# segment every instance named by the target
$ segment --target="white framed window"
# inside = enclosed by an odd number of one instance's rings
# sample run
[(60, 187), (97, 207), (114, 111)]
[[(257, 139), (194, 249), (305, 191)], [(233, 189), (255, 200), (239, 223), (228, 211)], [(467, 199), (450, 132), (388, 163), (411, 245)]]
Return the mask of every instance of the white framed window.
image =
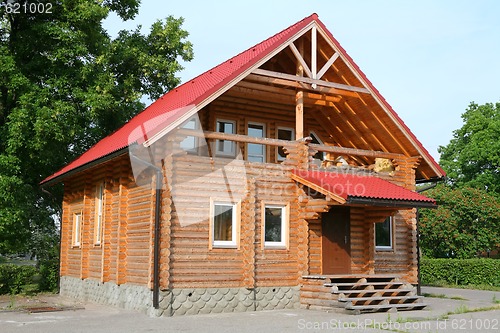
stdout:
[[(277, 130), (277, 139), (282, 140), (293, 141), (295, 137), (295, 132), (293, 128), (282, 127), (278, 127)], [(285, 154), (283, 146), (279, 146), (278, 148), (277, 146), (277, 161), (284, 161), (286, 158), (286, 154)]]
[[(234, 141), (222, 140), (216, 140), (216, 148), (215, 150), (217, 155), (222, 156), (229, 156), (233, 157), (236, 156), (236, 145)], [(220, 133), (236, 134), (236, 121), (218, 119), (216, 122), (216, 131)]]
[[(189, 153), (191, 153), (198, 154), (199, 140), (197, 137), (191, 136), (187, 136), (187, 137), (183, 139), (180, 143), (180, 148)], [(199, 121), (197, 116), (195, 116), (186, 121), (182, 127), (181, 128), (185, 129), (198, 130), (200, 127)]]
[(82, 216), (82, 212), (78, 212), (73, 214), (73, 226), (72, 241), (72, 245), (75, 247), (80, 247), (81, 245), (81, 234)]
[[(311, 143), (323, 145), (324, 144), (323, 142), (317, 134), (313, 131), (311, 131), (310, 134), (310, 136), (312, 139)], [(323, 152), (318, 152), (312, 157), (315, 159), (317, 159), (323, 161), (325, 158), (325, 153)]]
[(237, 248), (239, 244), (240, 208), (240, 203), (232, 203), (216, 201), (211, 201), (210, 224), (210, 248)]
[[(263, 144), (259, 144), (247, 143), (247, 160), (251, 162), (255, 162), (266, 163), (266, 148)], [(247, 125), (247, 135), (251, 137), (258, 138), (264, 138), (266, 131), (264, 124), (260, 123), (249, 122)]]
[(393, 220), (392, 215), (384, 220), (384, 222), (379, 223), (375, 223), (375, 246), (376, 250), (393, 250), (394, 246), (393, 242), (394, 236), (393, 230), (394, 232)]
[(95, 220), (94, 237), (94, 245), (100, 245), (102, 240), (102, 234), (104, 214), (104, 184), (102, 183), (97, 185), (95, 205), (96, 216)]
[(263, 247), (288, 248), (289, 227), (289, 205), (262, 203), (262, 210), (263, 214), (262, 218), (263, 224), (262, 231)]

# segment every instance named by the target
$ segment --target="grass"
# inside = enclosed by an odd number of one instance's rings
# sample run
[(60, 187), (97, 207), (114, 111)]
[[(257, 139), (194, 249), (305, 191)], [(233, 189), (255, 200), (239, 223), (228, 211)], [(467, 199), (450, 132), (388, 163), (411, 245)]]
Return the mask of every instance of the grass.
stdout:
[(24, 265), (29, 265), (34, 266), (36, 265), (36, 261), (34, 260), (29, 260), (22, 258), (17, 257), (1, 256), (0, 254), (0, 264), (5, 264)]
[(444, 299), (461, 300), (469, 300), (460, 296), (453, 296), (449, 297), (444, 294), (425, 293), (424, 293), (422, 294), (424, 297), (437, 298)]
[(435, 287), (451, 288), (462, 289), (480, 290), (495, 291), (500, 291), (500, 286), (484, 285), (456, 285), (444, 283), (435, 283), (433, 284), (429, 284), (426, 286)]
[[(449, 319), (449, 316), (453, 315), (469, 313), (478, 312), (482, 312), (496, 310), (500, 309), (500, 305), (495, 305), (487, 307), (474, 308), (470, 308), (466, 305), (462, 304), (454, 310), (437, 317), (431, 317), (415, 319), (416, 318), (407, 318), (401, 317), (398, 313), (398, 317), (393, 322), (389, 313), (386, 320), (387, 323), (396, 322), (400, 324), (410, 322), (420, 322), (441, 320), (445, 320)], [(408, 332), (395, 329), (386, 329), (384, 330), (395, 332)], [(374, 324), (366, 326), (366, 328), (376, 328)], [(494, 303), (500, 303), (496, 299), (496, 297), (493, 297)], [(445, 295), (435, 295), (439, 298), (448, 298), (446, 297), (439, 297)]]
[(500, 299), (497, 299), (496, 295), (494, 295), (492, 301), (492, 303), (496, 304), (500, 304)]

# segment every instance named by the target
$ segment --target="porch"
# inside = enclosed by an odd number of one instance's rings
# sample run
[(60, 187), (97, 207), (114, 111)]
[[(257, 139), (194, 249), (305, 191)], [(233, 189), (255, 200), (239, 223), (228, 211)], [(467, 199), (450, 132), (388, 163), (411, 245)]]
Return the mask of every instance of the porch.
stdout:
[(396, 275), (376, 274), (347, 274), (345, 275), (311, 275), (303, 276), (300, 287), (300, 303), (302, 308), (311, 309), (332, 310), (343, 311), (352, 314), (356, 314), (372, 312), (403, 311), (408, 310), (419, 310), (428, 306), (423, 301), (423, 297), (417, 295), (415, 287), (403, 279)]

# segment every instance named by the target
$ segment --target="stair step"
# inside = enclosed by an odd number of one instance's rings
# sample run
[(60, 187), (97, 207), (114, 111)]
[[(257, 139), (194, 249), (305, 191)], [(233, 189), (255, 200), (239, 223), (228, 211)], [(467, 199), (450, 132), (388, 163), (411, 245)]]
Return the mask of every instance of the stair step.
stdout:
[(400, 289), (375, 289), (345, 290), (339, 290), (335, 291), (335, 290), (330, 291), (334, 294), (366, 294), (364, 293), (371, 294), (379, 293), (383, 294), (400, 292), (398, 293), (410, 293), (414, 292), (413, 290), (409, 289), (402, 288)]
[(371, 297), (358, 297), (348, 298), (350, 297), (343, 298), (339, 298), (338, 301), (341, 302), (352, 302), (357, 301), (361, 302), (366, 301), (382, 301), (386, 300), (390, 301), (399, 300), (405, 301), (412, 300), (417, 300), (422, 299), (422, 296), (389, 296), (385, 297), (381, 296), (375, 296)]
[(374, 312), (384, 310), (396, 309), (401, 310), (419, 310), (424, 308), (428, 305), (424, 303), (410, 303), (406, 304), (394, 304), (372, 305), (351, 305), (344, 308), (347, 310), (352, 310), (362, 312)]

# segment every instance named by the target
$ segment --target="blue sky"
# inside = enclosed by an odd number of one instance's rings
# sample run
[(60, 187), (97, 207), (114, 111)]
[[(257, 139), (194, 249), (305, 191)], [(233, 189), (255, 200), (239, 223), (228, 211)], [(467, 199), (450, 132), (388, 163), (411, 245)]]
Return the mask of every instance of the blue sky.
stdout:
[(500, 1), (492, 0), (421, 0), (417, 1), (389, 0), (303, 0), (203, 1), (195, 0), (187, 1), (143, 0), (139, 14), (133, 22), (123, 22), (112, 16), (106, 22), (105, 27), (112, 36), (122, 29), (131, 29), (141, 24), (145, 34), (153, 22), (171, 15), (185, 18), (184, 29), (190, 33), (189, 39), (194, 45), (195, 58), (192, 62), (184, 64), (185, 70), (179, 74), (183, 82), (188, 80), (291, 25), (312, 13), (317, 13), (319, 17), (361, 69), (433, 156), (439, 161), (438, 146), (448, 144), (454, 130), (462, 126), (461, 116), (471, 101), (481, 104), (500, 101)]

